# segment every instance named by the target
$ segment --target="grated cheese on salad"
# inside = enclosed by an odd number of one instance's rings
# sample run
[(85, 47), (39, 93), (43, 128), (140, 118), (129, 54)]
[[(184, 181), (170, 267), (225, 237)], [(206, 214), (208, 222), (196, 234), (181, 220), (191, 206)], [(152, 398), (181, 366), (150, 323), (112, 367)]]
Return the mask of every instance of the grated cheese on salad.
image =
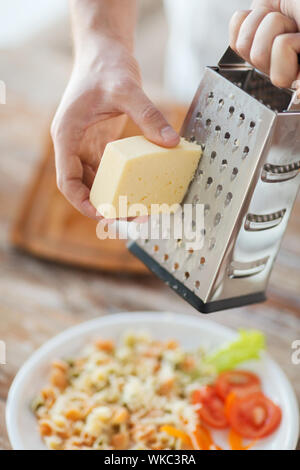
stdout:
[(51, 367), (50, 384), (42, 390), (32, 405), (37, 419), (40, 433), (47, 447), (56, 450), (73, 450), (77, 449), (110, 450), (122, 449), (139, 450), (178, 450), (194, 448), (192, 436), (199, 424), (199, 405), (192, 404), (191, 397), (193, 391), (213, 382), (216, 376), (216, 368), (205, 360), (204, 350), (188, 352), (182, 349), (178, 343), (172, 340), (164, 341), (155, 340), (148, 334), (141, 332), (135, 333), (127, 332), (121, 339), (119, 344), (106, 340), (99, 340), (86, 347), (78, 357), (67, 360), (54, 361)]

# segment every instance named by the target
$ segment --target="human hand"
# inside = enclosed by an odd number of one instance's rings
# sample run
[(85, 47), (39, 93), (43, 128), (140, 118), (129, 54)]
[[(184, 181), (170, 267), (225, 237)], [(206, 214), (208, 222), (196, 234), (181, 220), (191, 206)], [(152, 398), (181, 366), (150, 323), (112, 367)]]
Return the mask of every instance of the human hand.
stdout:
[(140, 74), (138, 64), (125, 44), (115, 38), (95, 36), (89, 39), (90, 43), (85, 43), (82, 52), (77, 53), (72, 74), (68, 85), (52, 124), (51, 132), (54, 143), (58, 187), (73, 206), (83, 214), (95, 219), (102, 218), (89, 201), (90, 190), (105, 147), (108, 142), (119, 138), (126, 121), (126, 115), (130, 116), (148, 139), (159, 145), (170, 147), (176, 146), (179, 142), (179, 136), (172, 128), (142, 90)]
[(297, 0), (254, 0), (252, 4), (252, 10), (242, 11), (236, 12), (233, 16), (230, 25), (230, 45), (237, 53), (256, 68), (269, 75), (274, 85), (281, 87), (291, 87), (295, 81), (300, 79), (298, 56), (300, 52), (300, 2)]

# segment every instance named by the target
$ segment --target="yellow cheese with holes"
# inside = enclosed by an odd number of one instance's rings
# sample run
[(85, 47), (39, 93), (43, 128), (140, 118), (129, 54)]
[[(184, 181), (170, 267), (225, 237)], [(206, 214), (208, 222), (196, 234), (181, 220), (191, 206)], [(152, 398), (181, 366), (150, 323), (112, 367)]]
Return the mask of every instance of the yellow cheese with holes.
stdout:
[(107, 145), (100, 164), (90, 195), (90, 201), (100, 214), (107, 218), (119, 218), (175, 211), (171, 206), (181, 203), (198, 166), (202, 151), (199, 145), (188, 142), (182, 138), (178, 146), (171, 149), (161, 147), (149, 141), (144, 136), (136, 136), (112, 142)]

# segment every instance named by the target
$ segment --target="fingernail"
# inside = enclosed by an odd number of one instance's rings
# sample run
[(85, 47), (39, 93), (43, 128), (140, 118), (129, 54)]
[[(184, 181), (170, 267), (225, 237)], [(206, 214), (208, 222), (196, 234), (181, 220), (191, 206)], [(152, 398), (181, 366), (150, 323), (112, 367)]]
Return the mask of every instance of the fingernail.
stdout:
[(177, 132), (170, 126), (167, 126), (161, 130), (161, 135), (164, 141), (167, 142), (172, 141), (170, 140), (174, 140), (179, 137), (178, 136)]

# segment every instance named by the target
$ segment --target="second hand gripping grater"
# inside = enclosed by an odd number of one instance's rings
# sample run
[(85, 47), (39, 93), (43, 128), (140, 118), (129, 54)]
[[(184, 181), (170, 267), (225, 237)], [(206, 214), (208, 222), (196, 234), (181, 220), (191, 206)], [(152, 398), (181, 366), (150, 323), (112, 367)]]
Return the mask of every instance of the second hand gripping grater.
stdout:
[(200, 251), (191, 252), (185, 249), (185, 240), (137, 240), (129, 244), (129, 249), (159, 277), (200, 312), (207, 313), (240, 306), (265, 300), (265, 293), (272, 268), (287, 226), (300, 183), (300, 110), (295, 93), (289, 89), (280, 89), (274, 86), (266, 76), (247, 64), (229, 48), (221, 60), (218, 67), (207, 67), (182, 129), (182, 136), (191, 141), (195, 141), (202, 145), (203, 155), (194, 179), (183, 202), (192, 204), (196, 202), (204, 205), (205, 223), (204, 245)]

